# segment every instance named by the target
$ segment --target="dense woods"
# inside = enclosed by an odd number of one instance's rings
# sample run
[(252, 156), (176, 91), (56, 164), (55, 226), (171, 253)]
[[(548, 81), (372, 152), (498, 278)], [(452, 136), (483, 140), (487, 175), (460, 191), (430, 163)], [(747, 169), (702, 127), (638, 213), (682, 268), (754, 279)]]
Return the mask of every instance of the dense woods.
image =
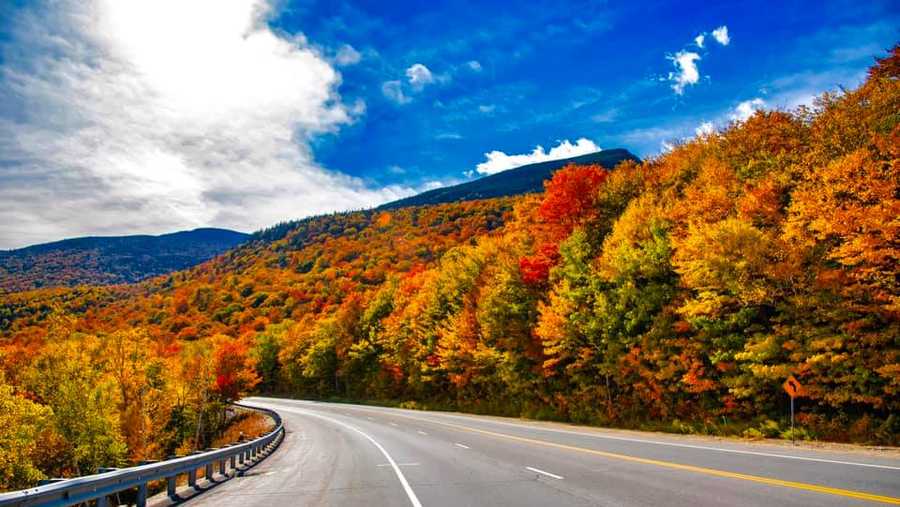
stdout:
[[(208, 446), (223, 423), (223, 404), (254, 391), (306, 397), (366, 400), (616, 426), (761, 437), (790, 437), (897, 445), (900, 428), (900, 324), (900, 50), (896, 49), (873, 67), (860, 89), (821, 96), (814, 107), (757, 113), (745, 121), (679, 145), (659, 157), (641, 163), (627, 161), (610, 170), (599, 166), (568, 166), (555, 173), (542, 194), (392, 210), (345, 213), (282, 224), (257, 233), (249, 243), (196, 268), (127, 287), (42, 290), (4, 296), (0, 310), (0, 488), (22, 487), (44, 476), (84, 473), (98, 467)], [(782, 381), (794, 374), (809, 394), (798, 401), (798, 426), (791, 436)]]

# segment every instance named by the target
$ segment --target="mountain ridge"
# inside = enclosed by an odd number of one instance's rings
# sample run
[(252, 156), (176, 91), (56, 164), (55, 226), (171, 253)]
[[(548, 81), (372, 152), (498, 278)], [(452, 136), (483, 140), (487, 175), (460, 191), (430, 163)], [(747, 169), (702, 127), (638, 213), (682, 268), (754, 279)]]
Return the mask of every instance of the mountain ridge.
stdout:
[(380, 205), (377, 209), (384, 210), (396, 209), (404, 207), (510, 196), (543, 191), (543, 181), (550, 178), (555, 170), (570, 164), (582, 165), (595, 164), (611, 169), (623, 161), (630, 160), (640, 163), (640, 159), (624, 148), (613, 148), (568, 158), (523, 165), (471, 181), (428, 191)]
[(0, 251), (0, 293), (24, 291), (38, 288), (87, 284), (106, 285), (135, 282), (151, 277), (192, 267), (220, 254), (248, 240), (250, 234), (219, 228), (198, 228), (159, 235), (89, 236), (71, 238), (14, 249)]

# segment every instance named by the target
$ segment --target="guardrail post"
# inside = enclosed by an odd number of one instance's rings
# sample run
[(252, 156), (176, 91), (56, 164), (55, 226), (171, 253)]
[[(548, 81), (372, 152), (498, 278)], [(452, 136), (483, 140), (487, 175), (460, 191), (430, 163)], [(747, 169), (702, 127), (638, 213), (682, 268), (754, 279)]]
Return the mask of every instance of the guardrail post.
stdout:
[(104, 495), (96, 499), (96, 507), (110, 507), (109, 497)]
[(146, 505), (148, 494), (148, 490), (147, 483), (142, 483), (138, 488), (136, 500), (136, 507), (146, 507)]
[(236, 468), (236, 466), (237, 454), (230, 456), (230, 468), (233, 470), (237, 469)]
[(175, 476), (166, 477), (167, 487), (167, 495), (172, 499), (176, 499), (176, 483), (177, 475)]
[(188, 486), (196, 488), (196, 482), (197, 470), (196, 468), (192, 468), (188, 473)]
[(213, 477), (213, 462), (210, 462), (206, 464), (205, 470), (205, 474), (207, 481), (212, 481)]
[(223, 457), (223, 459), (219, 460), (219, 474), (224, 477), (226, 473), (226, 461)]

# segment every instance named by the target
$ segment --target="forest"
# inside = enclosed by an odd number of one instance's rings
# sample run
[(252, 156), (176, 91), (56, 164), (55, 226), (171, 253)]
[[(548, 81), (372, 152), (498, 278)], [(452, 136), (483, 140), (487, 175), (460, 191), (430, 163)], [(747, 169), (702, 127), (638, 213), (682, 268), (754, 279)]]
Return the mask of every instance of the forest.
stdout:
[[(389, 210), (349, 212), (284, 223), (256, 233), (249, 242), (195, 268), (131, 285), (45, 289), (4, 295), (0, 305), (0, 490), (26, 487), (45, 477), (68, 476), (206, 447), (223, 427), (225, 405), (249, 393), (369, 402), (555, 420), (607, 426), (761, 438), (789, 438), (900, 445), (900, 101), (900, 45), (872, 67), (860, 88), (821, 95), (812, 106), (789, 111), (762, 111), (723, 130), (682, 142), (667, 152), (643, 162), (626, 161), (613, 168), (571, 165), (557, 171), (539, 194)], [(791, 433), (783, 382), (792, 374), (804, 385), (807, 397), (797, 399), (797, 424)]]

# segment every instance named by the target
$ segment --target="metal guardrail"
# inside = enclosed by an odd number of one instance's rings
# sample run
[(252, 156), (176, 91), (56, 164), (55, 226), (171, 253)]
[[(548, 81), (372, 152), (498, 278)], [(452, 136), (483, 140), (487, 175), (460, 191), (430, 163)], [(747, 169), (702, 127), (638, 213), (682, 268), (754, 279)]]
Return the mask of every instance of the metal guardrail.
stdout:
[(148, 482), (166, 480), (168, 496), (176, 500), (176, 480), (179, 475), (187, 474), (189, 486), (196, 487), (197, 471), (204, 467), (207, 479), (215, 477), (215, 465), (218, 464), (218, 474), (226, 478), (228, 470), (235, 474), (239, 471), (238, 465), (261, 459), (277, 448), (284, 437), (284, 427), (279, 415), (271, 410), (235, 404), (240, 407), (264, 412), (274, 419), (276, 426), (272, 431), (251, 441), (168, 460), (119, 469), (113, 469), (92, 475), (58, 481), (28, 489), (0, 494), (0, 507), (17, 506), (65, 507), (93, 501), (99, 507), (110, 507), (110, 496), (129, 490), (137, 490), (136, 503), (137, 507), (145, 507), (148, 496)]

